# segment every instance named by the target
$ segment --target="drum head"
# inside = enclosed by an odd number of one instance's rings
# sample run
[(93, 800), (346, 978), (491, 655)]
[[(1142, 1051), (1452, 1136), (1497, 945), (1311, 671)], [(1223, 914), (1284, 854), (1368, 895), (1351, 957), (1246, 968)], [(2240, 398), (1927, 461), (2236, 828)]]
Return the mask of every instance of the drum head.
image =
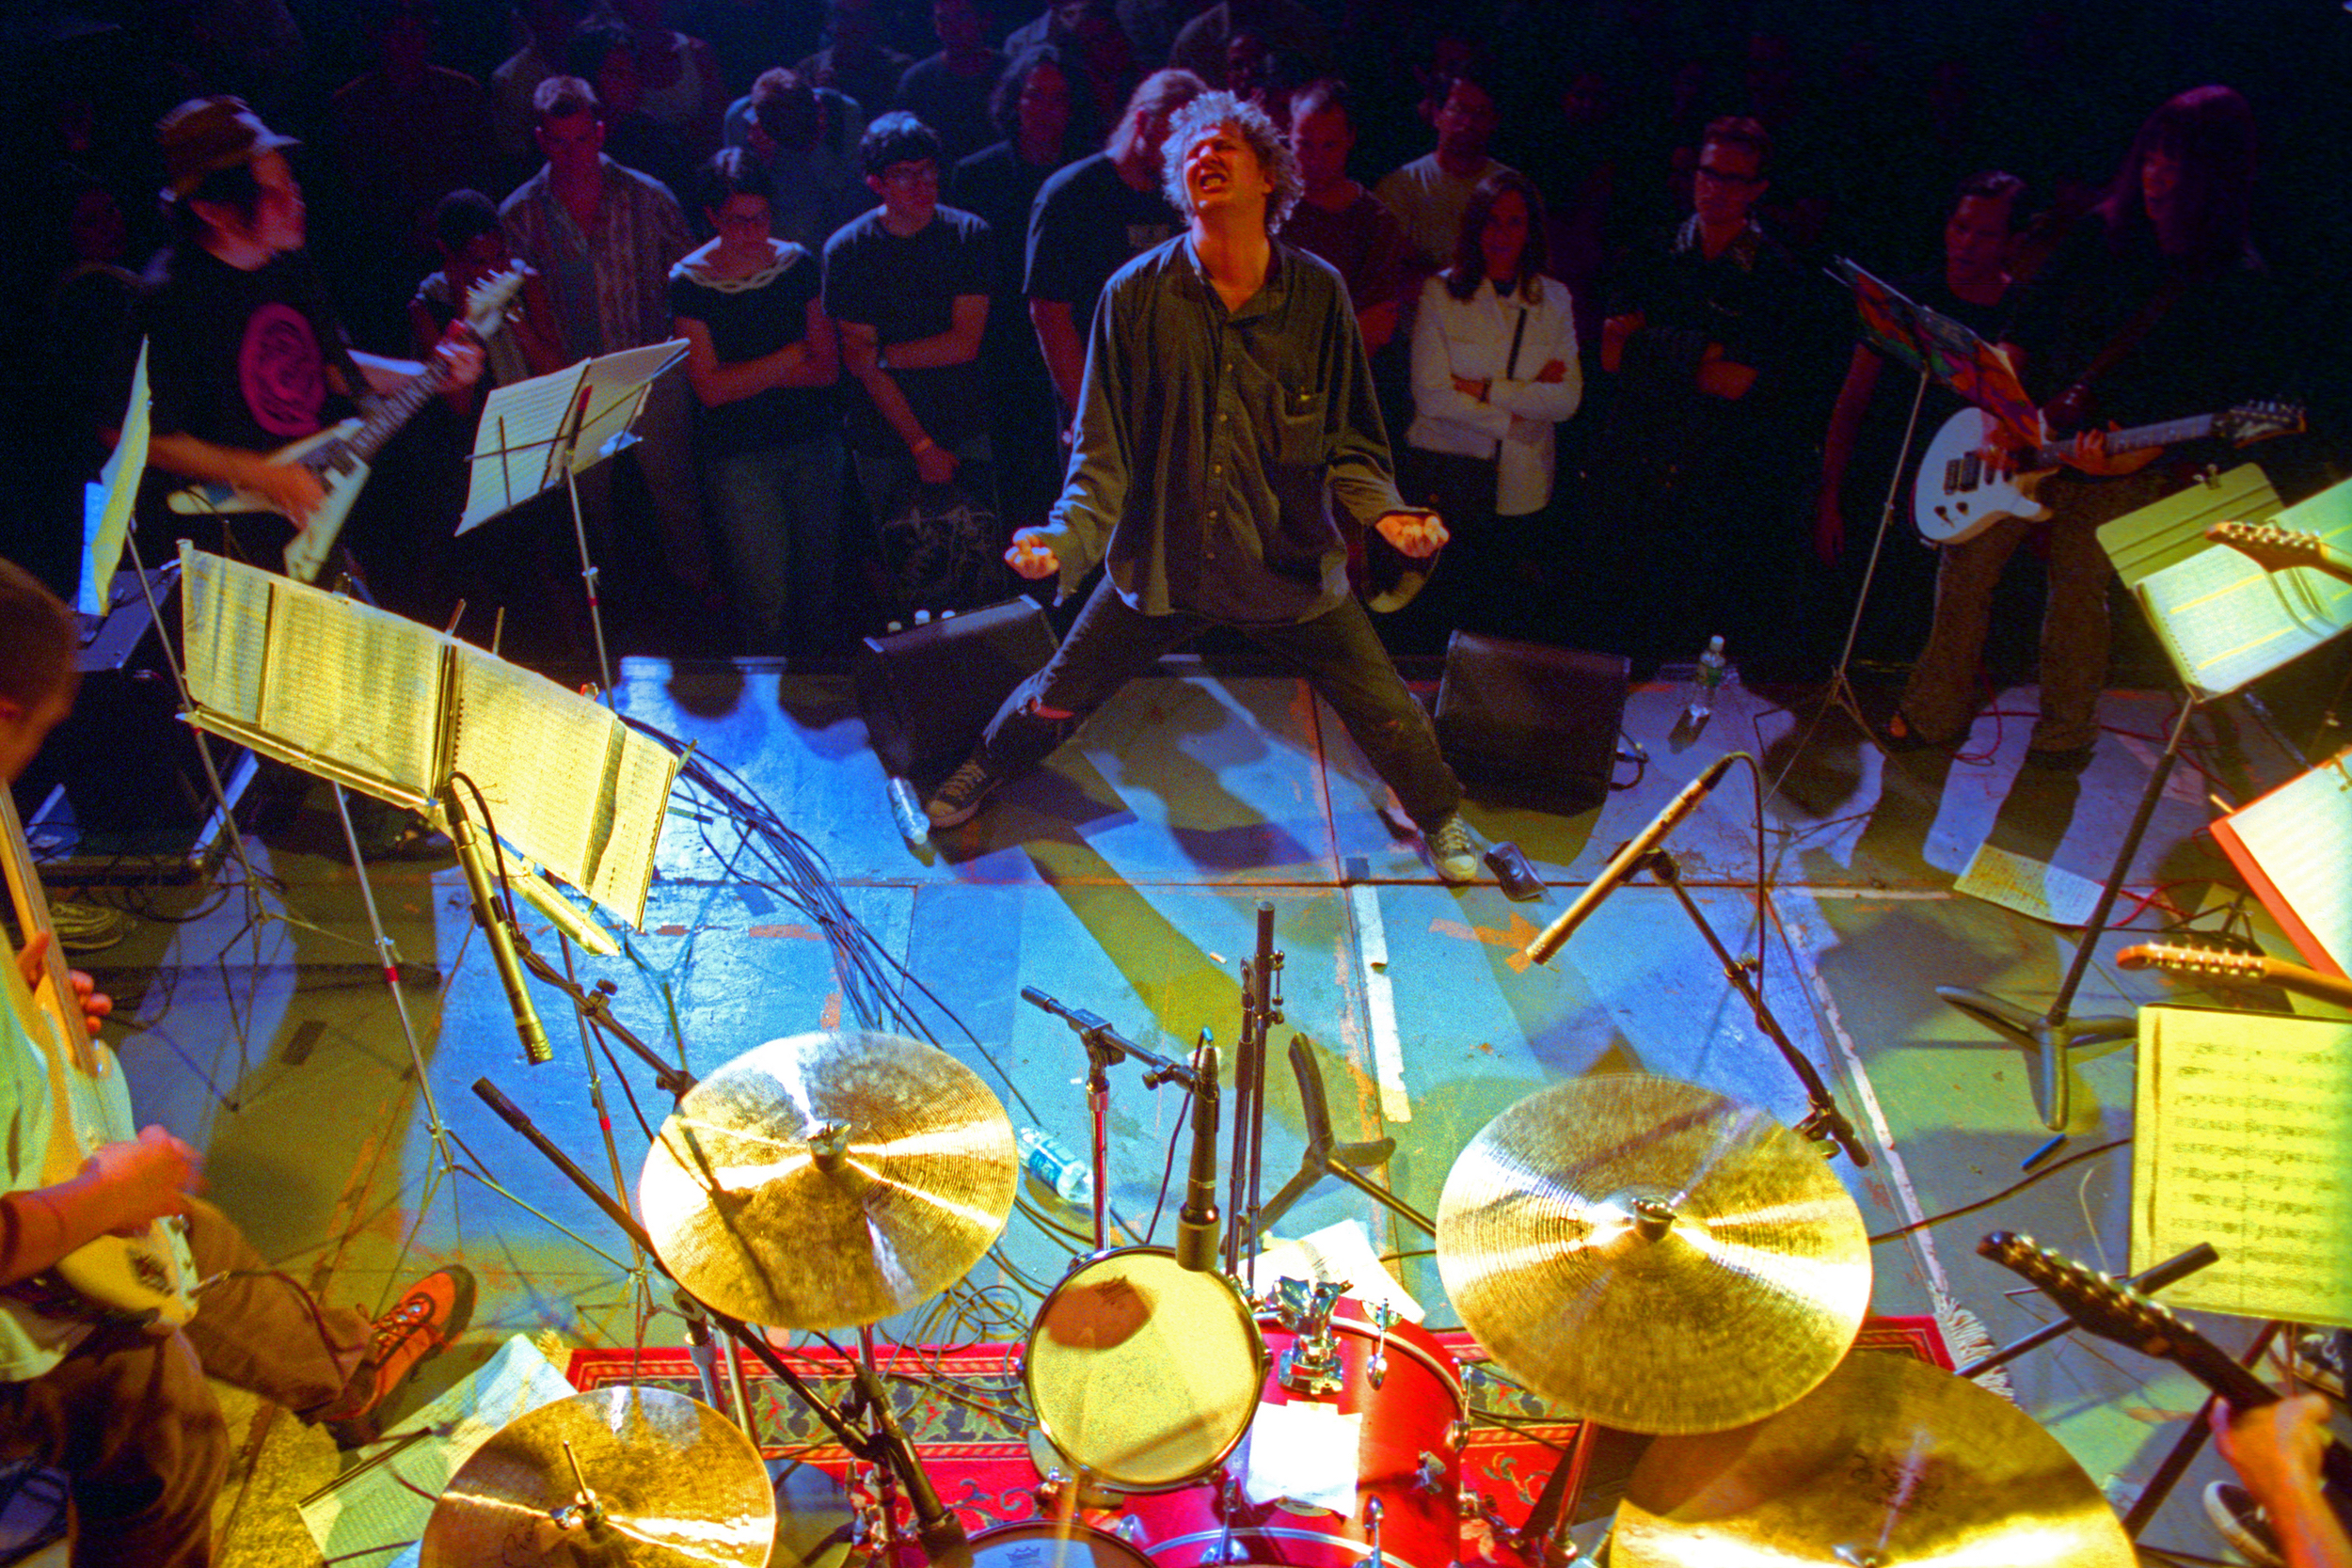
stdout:
[(1150, 1559), (1136, 1547), (1111, 1534), (1084, 1524), (1032, 1520), (993, 1528), (972, 1537), (970, 1544), (974, 1568), (1151, 1568)]
[(1254, 1415), (1264, 1375), (1263, 1345), (1249, 1309), (1222, 1275), (1183, 1270), (1163, 1249), (1127, 1249), (1107, 1254), (1069, 1275), (1044, 1303), (1027, 1343), (1024, 1381), (1045, 1437), (1064, 1458), (1117, 1488), (1149, 1490), (1182, 1484), (1214, 1467), (1237, 1445)]

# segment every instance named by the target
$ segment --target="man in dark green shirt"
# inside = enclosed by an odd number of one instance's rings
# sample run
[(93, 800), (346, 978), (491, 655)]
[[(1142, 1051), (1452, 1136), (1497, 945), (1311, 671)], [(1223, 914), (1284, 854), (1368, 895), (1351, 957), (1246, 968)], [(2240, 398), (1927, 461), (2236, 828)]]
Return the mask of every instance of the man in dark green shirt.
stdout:
[(934, 827), (965, 822), (997, 784), (1035, 764), (1126, 680), (1213, 624), (1228, 624), (1298, 667), (1341, 719), (1422, 833), (1434, 865), (1448, 881), (1474, 879), (1478, 860), (1457, 814), (1462, 787), (1438, 754), (1433, 728), (1394, 671), (1348, 584), (1337, 507), (1412, 557), (1432, 555), (1447, 536), (1436, 515), (1406, 508), (1398, 495), (1364, 352), (1343, 282), (1325, 262), (1269, 238), (1300, 189), (1291, 151), (1261, 111), (1219, 92), (1198, 97), (1176, 116), (1165, 150), (1167, 194), (1188, 215), (1188, 232), (1137, 257), (1111, 278), (1094, 313), (1068, 479), (1046, 526), (1017, 531), (1006, 559), (1025, 578), (1058, 577), (1066, 594), (1099, 559), (1107, 570), (1052, 662), (1007, 699), (971, 758), (927, 802)]

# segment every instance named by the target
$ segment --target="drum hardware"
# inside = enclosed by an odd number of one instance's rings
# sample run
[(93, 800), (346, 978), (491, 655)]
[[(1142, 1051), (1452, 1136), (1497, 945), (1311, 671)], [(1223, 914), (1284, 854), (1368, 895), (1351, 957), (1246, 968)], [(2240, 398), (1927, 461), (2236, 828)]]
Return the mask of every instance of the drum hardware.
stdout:
[(1242, 967), (1243, 1011), (1234, 1070), (1232, 1159), (1229, 1172), (1228, 1227), (1223, 1255), (1225, 1271), (1230, 1276), (1253, 1282), (1262, 1222), (1260, 1194), (1263, 1145), (1265, 1053), (1271, 1027), (1283, 1020), (1280, 975), (1285, 957), (1273, 947), (1274, 911), (1271, 902), (1261, 900), (1257, 907), (1254, 957)]
[(1298, 1088), (1307, 1145), (1300, 1170), (1250, 1219), (1260, 1236), (1327, 1176), (1342, 1180), (1433, 1237), (1437, 1222), (1360, 1173), (1387, 1163), (1396, 1148), (1393, 1138), (1341, 1145), (1336, 1140), (1321, 1073), (1311, 1044), (1303, 1036), (1294, 1035), (1288, 1053)]
[(1446, 1471), (1445, 1463), (1435, 1453), (1428, 1450), (1422, 1450), (1416, 1471), (1416, 1483), (1422, 1491), (1435, 1495), (1441, 1493)]
[(1367, 1368), (1367, 1375), (1372, 1386), (1376, 1390), (1381, 1386), (1387, 1372), (1386, 1353), (1387, 1332), (1396, 1313), (1388, 1302), (1375, 1302), (1368, 1307), (1368, 1315), (1379, 1335)]
[(1283, 1325), (1300, 1336), (1283, 1354), (1279, 1377), (1282, 1386), (1295, 1393), (1316, 1397), (1338, 1393), (1342, 1386), (1337, 1348), (1330, 1323), (1331, 1314), (1349, 1285), (1344, 1282), (1311, 1282), (1286, 1276), (1277, 1281), (1266, 1304)]
[[(1107, 1118), (1110, 1090), (1108, 1069), (1131, 1056), (1147, 1066), (1144, 1085), (1152, 1089), (1174, 1081), (1198, 1094), (1199, 1086), (1195, 1067), (1161, 1055), (1120, 1035), (1104, 1018), (1085, 1009), (1070, 1007), (1034, 987), (1023, 987), (1020, 996), (1033, 1006), (1061, 1020), (1077, 1034), (1087, 1053), (1089, 1068), (1086, 1083), (1090, 1117), (1095, 1248), (1100, 1251), (1109, 1248)], [(1206, 1030), (1200, 1043), (1208, 1045)]]
[(1385, 1568), (1381, 1545), (1381, 1526), (1385, 1510), (1380, 1498), (1375, 1496), (1366, 1498), (1363, 1513), (1369, 1542), (1369, 1555), (1366, 1560), (1366, 1568)]

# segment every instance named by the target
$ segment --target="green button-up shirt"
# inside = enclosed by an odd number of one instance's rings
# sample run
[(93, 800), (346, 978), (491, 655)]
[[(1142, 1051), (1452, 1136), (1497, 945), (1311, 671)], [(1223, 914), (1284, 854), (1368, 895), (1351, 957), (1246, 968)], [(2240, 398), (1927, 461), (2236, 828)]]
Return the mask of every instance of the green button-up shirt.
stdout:
[(1189, 610), (1240, 625), (1304, 621), (1336, 607), (1348, 594), (1345, 542), (1334, 508), (1359, 529), (1402, 507), (1364, 350), (1343, 283), (1326, 262), (1277, 242), (1263, 286), (1237, 310), (1229, 310), (1202, 272), (1188, 234), (1141, 254), (1111, 277), (1094, 312), (1070, 470), (1044, 533), (1059, 560), (1065, 594), (1100, 559), (1123, 600), (1146, 615)]

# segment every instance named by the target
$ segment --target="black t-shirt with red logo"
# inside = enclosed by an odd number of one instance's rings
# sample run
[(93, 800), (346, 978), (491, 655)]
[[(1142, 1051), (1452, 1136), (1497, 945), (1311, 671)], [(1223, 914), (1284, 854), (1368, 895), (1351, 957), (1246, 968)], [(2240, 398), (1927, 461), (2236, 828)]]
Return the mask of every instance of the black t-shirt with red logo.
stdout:
[(157, 435), (182, 434), (213, 443), (250, 451), (272, 451), (349, 415), (352, 405), (330, 388), (327, 366), (340, 366), (346, 386), (361, 384), (348, 356), (346, 341), (307, 253), (285, 253), (250, 271), (230, 266), (198, 246), (176, 246), (162, 258), (139, 314), (148, 344), (151, 429)]

